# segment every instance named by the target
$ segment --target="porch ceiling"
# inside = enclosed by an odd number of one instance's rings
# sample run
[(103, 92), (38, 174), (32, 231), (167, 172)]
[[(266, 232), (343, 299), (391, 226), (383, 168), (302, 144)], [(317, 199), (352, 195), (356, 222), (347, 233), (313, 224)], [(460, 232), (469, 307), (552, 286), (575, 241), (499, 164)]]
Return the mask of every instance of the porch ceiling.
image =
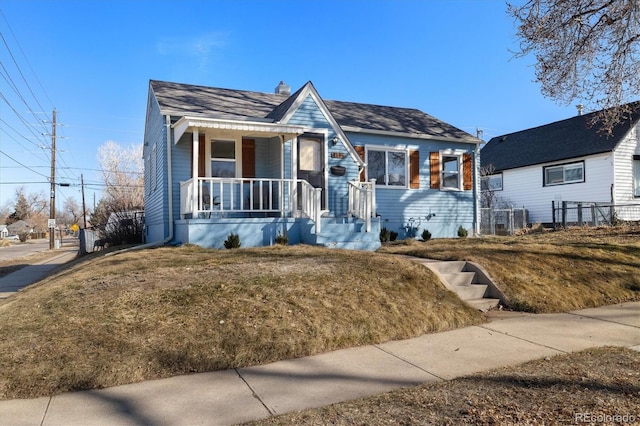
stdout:
[(184, 133), (191, 129), (216, 129), (228, 136), (234, 135), (243, 136), (250, 136), (263, 138), (267, 138), (283, 136), (285, 141), (291, 139), (305, 132), (305, 128), (301, 126), (288, 125), (284, 124), (267, 122), (226, 120), (189, 117), (183, 117), (171, 126), (174, 128), (174, 144), (178, 142)]

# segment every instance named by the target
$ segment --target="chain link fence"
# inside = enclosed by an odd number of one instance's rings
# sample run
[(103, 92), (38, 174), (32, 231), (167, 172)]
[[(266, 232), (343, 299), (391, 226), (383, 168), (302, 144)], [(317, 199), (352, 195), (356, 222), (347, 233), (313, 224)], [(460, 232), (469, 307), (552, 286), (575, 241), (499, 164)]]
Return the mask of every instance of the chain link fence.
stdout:
[(525, 208), (517, 209), (513, 208), (505, 209), (481, 208), (481, 213), (480, 232), (484, 235), (514, 235), (515, 231), (526, 228), (528, 223), (528, 212)]

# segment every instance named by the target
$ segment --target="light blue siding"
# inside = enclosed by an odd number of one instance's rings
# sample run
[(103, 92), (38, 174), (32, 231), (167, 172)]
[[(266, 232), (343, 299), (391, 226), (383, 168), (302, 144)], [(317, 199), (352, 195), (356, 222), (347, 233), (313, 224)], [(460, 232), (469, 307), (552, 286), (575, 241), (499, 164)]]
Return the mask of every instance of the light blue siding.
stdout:
[(411, 237), (410, 226), (417, 225), (415, 236), (419, 237), (424, 229), (428, 229), (434, 238), (457, 237), (458, 226), (462, 226), (471, 232), (474, 225), (474, 191), (442, 191), (438, 188), (430, 188), (430, 172), (429, 153), (447, 149), (460, 150), (471, 154), (476, 145), (460, 143), (374, 135), (357, 134), (347, 134), (353, 145), (358, 146), (374, 145), (412, 150), (418, 150), (420, 159), (420, 189), (405, 189), (393, 187), (376, 186), (376, 202), (377, 213), (381, 218), (381, 226), (398, 233), (400, 238)]
[[(331, 142), (336, 135), (335, 131), (311, 96), (308, 96), (295, 113), (289, 122), (291, 124), (301, 125), (311, 128), (310, 132), (321, 130), (328, 130), (327, 138), (324, 149), (328, 156), (328, 183), (327, 187), (328, 195), (328, 207), (330, 215), (338, 217), (346, 215), (348, 202), (348, 181), (358, 179), (359, 173), (357, 164), (345, 147), (341, 141), (334, 147)], [(346, 171), (345, 176), (335, 176), (330, 173), (331, 167), (340, 166), (345, 167)], [(332, 153), (338, 158), (332, 158)], [(290, 164), (286, 165), (290, 168)]]
[[(163, 116), (160, 111), (154, 97), (150, 95), (145, 131), (143, 154), (145, 161), (145, 167), (151, 168), (145, 172), (150, 182), (146, 183), (145, 202), (145, 240), (149, 242), (162, 241), (168, 233), (168, 211), (166, 205), (166, 139), (166, 128)], [(156, 168), (150, 167), (153, 162)]]

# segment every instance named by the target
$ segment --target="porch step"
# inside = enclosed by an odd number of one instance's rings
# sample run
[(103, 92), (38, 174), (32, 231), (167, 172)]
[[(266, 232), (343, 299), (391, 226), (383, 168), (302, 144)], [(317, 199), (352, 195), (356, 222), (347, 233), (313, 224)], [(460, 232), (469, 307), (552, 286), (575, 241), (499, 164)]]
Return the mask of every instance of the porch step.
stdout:
[(336, 248), (362, 250), (374, 251), (380, 247), (379, 234), (379, 222), (373, 222), (371, 232), (365, 232), (365, 225), (364, 221), (353, 218), (322, 218), (321, 231), (318, 235), (312, 232), (315, 228), (315, 225), (311, 225), (308, 235), (305, 239), (305, 243), (332, 248)]
[(352, 218), (322, 218), (321, 229), (321, 234), (331, 234), (349, 232), (358, 232), (356, 233), (364, 232), (364, 227), (365, 225), (363, 221)]

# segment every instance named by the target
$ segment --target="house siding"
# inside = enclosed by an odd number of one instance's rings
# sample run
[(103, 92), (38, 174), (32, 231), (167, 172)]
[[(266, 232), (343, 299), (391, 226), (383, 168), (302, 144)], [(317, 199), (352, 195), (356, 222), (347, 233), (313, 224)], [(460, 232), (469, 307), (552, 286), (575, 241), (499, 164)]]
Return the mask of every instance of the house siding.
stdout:
[[(150, 95), (148, 106), (147, 120), (145, 126), (145, 133), (143, 154), (145, 161), (145, 166), (150, 168), (144, 171), (150, 180), (145, 188), (145, 240), (149, 242), (162, 241), (168, 234), (168, 216), (166, 188), (166, 128), (163, 116), (154, 97)], [(155, 167), (151, 167), (151, 163), (155, 163)]]
[[(613, 160), (611, 152), (599, 155), (581, 158), (576, 158), (566, 161), (549, 163), (503, 171), (503, 190), (496, 192), (498, 205), (503, 205), (528, 209), (530, 223), (549, 223), (553, 222), (552, 201), (559, 203), (563, 201), (611, 202), (611, 186), (613, 182), (612, 168)], [(560, 185), (543, 186), (543, 173), (544, 167), (561, 164), (570, 163), (584, 161), (584, 170), (585, 182)]]
[[(614, 190), (614, 199), (616, 204), (635, 203), (639, 202), (638, 198), (634, 197), (633, 168), (633, 155), (640, 155), (640, 148), (639, 133), (640, 125), (637, 125), (631, 130), (616, 148), (614, 152), (614, 167), (613, 172), (615, 177)], [(620, 219), (627, 220), (638, 220), (637, 214), (626, 217), (620, 217)]]
[[(474, 230), (476, 209), (473, 190), (459, 191), (443, 191), (438, 188), (430, 188), (430, 171), (429, 156), (430, 152), (438, 152), (442, 150), (452, 150), (473, 154), (474, 145), (397, 137), (390, 137), (357, 133), (349, 136), (352, 144), (356, 146), (372, 145), (419, 151), (420, 166), (419, 189), (407, 189), (376, 187), (377, 214), (381, 217), (381, 226), (398, 233), (400, 238), (411, 237), (406, 227), (411, 223), (417, 227), (415, 234), (419, 238), (424, 229), (429, 230), (434, 238), (447, 238), (456, 236), (459, 225), (470, 231)], [(474, 166), (479, 163), (475, 159)], [(410, 222), (413, 217), (416, 221)]]
[[(293, 115), (289, 121), (290, 124), (302, 125), (309, 128), (309, 132), (322, 132), (327, 134), (324, 149), (328, 157), (327, 168), (328, 166), (327, 191), (328, 208), (330, 216), (343, 216), (347, 214), (348, 204), (348, 181), (358, 179), (358, 168), (357, 164), (351, 156), (342, 142), (333, 146), (331, 142), (336, 135), (334, 130), (320, 108), (311, 96), (308, 96)], [(330, 173), (331, 167), (340, 166), (345, 167), (345, 174), (342, 176), (335, 176)], [(285, 158), (288, 158), (287, 170), (291, 171), (290, 156), (291, 144), (287, 143), (287, 152)]]

